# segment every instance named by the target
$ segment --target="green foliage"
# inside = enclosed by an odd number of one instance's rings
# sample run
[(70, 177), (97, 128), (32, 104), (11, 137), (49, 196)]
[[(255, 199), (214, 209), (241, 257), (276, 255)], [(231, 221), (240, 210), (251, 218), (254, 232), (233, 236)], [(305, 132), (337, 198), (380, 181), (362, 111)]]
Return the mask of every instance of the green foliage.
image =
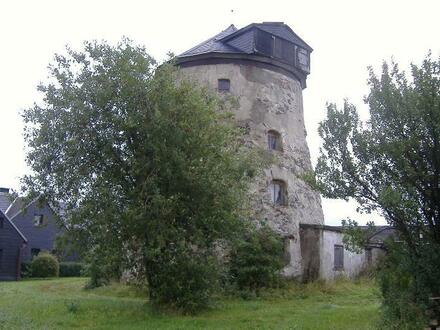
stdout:
[(83, 263), (77, 262), (60, 262), (59, 266), (60, 266), (59, 276), (62, 277), (79, 277), (83, 275), (83, 270), (84, 266)]
[(236, 241), (231, 250), (229, 263), (230, 271), (230, 281), (236, 285), (241, 290), (245, 290), (258, 293), (258, 289), (274, 287), (280, 284), (280, 274), (282, 269), (285, 264), (284, 262), (283, 243), (282, 238), (266, 225), (264, 225), (257, 230), (249, 230), (245, 237)]
[[(427, 325), (430, 318), (439, 319), (439, 310), (434, 301), (429, 299), (433, 292), (439, 292), (440, 287), (438, 280), (440, 273), (440, 254), (438, 249), (432, 250), (431, 248), (421, 249), (425, 251), (418, 259), (414, 258), (411, 251), (403, 242), (398, 243), (388, 242), (388, 248), (389, 252), (380, 265), (377, 278), (382, 293), (383, 299), (382, 311), (384, 315), (383, 322), (385, 328), (390, 329), (420, 329)], [(413, 273), (417, 269), (419, 273)]]
[(70, 313), (76, 314), (79, 310), (79, 304), (77, 302), (73, 301), (66, 301), (65, 304), (67, 311)]
[(31, 262), (22, 262), (21, 265), (21, 278), (26, 278), (31, 277)]
[[(230, 239), (250, 216), (246, 202), (249, 182), (263, 163), (257, 152), (251, 151), (239, 141), (243, 133), (235, 126), (232, 116), (219, 106), (219, 102), (213, 92), (198, 88), (184, 79), (172, 64), (166, 62), (159, 67), (143, 48), (123, 39), (117, 46), (95, 42), (86, 42), (82, 51), (67, 50), (67, 55), (56, 55), (54, 63), (49, 67), (50, 81), (38, 87), (44, 98), (43, 102), (24, 111), (25, 136), (29, 149), (27, 161), (34, 174), (22, 180), (28, 190), (43, 193), (52, 204), (63, 203), (66, 231), (73, 240), (80, 243), (74, 247), (90, 261), (91, 287), (96, 286), (122, 274), (123, 270), (137, 269), (138, 275), (148, 280), (152, 301), (165, 302), (180, 308), (183, 303), (175, 296), (171, 297), (164, 288), (179, 283), (190, 286), (189, 269), (181, 272), (174, 271), (176, 260), (199, 270), (203, 267), (190, 260), (205, 263), (214, 253), (215, 241)], [(205, 280), (215, 286), (215, 280), (208, 275)], [(194, 294), (204, 302), (205, 294)], [(195, 310), (188, 301), (189, 311)]]
[(361, 228), (355, 220), (350, 219), (342, 220), (343, 234), (344, 234), (343, 241), (345, 248), (350, 251), (356, 253), (361, 253), (365, 247), (371, 235), (376, 231), (376, 226), (375, 228), (374, 222), (367, 222), (366, 228)]
[(180, 246), (175, 246), (169, 249), (148, 256), (150, 261), (149, 286), (154, 289), (150, 295), (150, 301), (155, 308), (161, 309), (161, 307), (170, 308), (186, 314), (193, 314), (208, 307), (210, 303), (211, 295), (217, 288), (218, 274), (218, 266), (216, 258), (202, 250), (197, 250), (189, 246), (182, 245)]
[(319, 133), (323, 140), (323, 145), (316, 169), (317, 183), (326, 197), (347, 199), (352, 198), (358, 201), (364, 211), (379, 210), (388, 222), (399, 230), (404, 240), (414, 247), (421, 238), (440, 242), (440, 196), (438, 190), (440, 180), (440, 60), (433, 60), (429, 54), (420, 67), (412, 65), (412, 81), (408, 80), (406, 74), (400, 71), (396, 63), (389, 65), (384, 62), (382, 74), (379, 78), (370, 68), (370, 92), (365, 101), (369, 105), (370, 117), (364, 124), (360, 121), (355, 107), (346, 101), (342, 109), (338, 109), (333, 103), (328, 105), (327, 119), (320, 124)]
[[(390, 225), (396, 228), (402, 241), (404, 252), (396, 251), (403, 261), (400, 266), (391, 251), (390, 261), (392, 270), (385, 273), (383, 282), (384, 302), (390, 311), (387, 315), (403, 322), (412, 322), (404, 306), (414, 307), (414, 315), (420, 315), (415, 310), (426, 311), (427, 305), (423, 302), (430, 296), (439, 296), (440, 292), (437, 282), (432, 278), (439, 278), (437, 252), (440, 244), (440, 59), (433, 59), (429, 53), (420, 66), (411, 65), (411, 80), (393, 61), (390, 65), (384, 62), (381, 75), (376, 75), (371, 68), (369, 82), (370, 92), (365, 101), (369, 107), (369, 120), (365, 122), (360, 121), (356, 108), (346, 100), (342, 109), (331, 103), (327, 108), (327, 119), (320, 124), (319, 133), (323, 140), (323, 145), (316, 169), (316, 186), (329, 198), (355, 199), (362, 210), (368, 212), (376, 210), (382, 214)], [(414, 292), (420, 292), (420, 296)]]
[(30, 270), (32, 277), (46, 278), (47, 277), (59, 277), (59, 265), (58, 261), (56, 257), (46, 252), (38, 253), (38, 256), (34, 257), (31, 263)]
[(83, 272), (84, 275), (89, 277), (89, 280), (86, 285), (86, 289), (91, 289), (99, 287), (105, 285), (109, 284), (111, 280), (116, 280), (120, 278), (121, 274), (121, 254), (113, 255), (111, 253), (113, 250), (110, 248), (107, 250), (100, 249), (100, 245), (96, 246), (88, 252), (85, 260), (86, 262)]

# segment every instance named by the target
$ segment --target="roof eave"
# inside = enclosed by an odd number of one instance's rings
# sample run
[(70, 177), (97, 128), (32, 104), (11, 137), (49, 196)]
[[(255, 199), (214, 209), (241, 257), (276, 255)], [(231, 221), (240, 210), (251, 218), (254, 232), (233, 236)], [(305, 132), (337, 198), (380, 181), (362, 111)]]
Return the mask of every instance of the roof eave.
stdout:
[(236, 60), (241, 60), (249, 62), (260, 63), (264, 64), (268, 66), (276, 67), (287, 72), (298, 80), (300, 81), (302, 88), (306, 88), (306, 81), (307, 73), (299, 71), (298, 69), (293, 66), (286, 64), (275, 59), (264, 56), (262, 56), (253, 53), (249, 54), (245, 53), (239, 53), (210, 52), (191, 56), (181, 57), (177, 57), (176, 65), (187, 64), (191, 62), (195, 62), (201, 60), (218, 60), (220, 59), (233, 61)]

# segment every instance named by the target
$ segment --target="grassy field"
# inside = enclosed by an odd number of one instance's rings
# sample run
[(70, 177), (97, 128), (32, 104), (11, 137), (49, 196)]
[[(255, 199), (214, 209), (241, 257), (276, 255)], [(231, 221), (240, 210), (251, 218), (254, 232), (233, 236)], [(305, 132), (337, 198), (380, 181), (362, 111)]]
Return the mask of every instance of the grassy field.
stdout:
[(379, 300), (374, 285), (368, 282), (352, 283), (344, 280), (331, 285), (316, 283), (305, 286), (293, 285), (287, 289), (273, 293), (264, 298), (254, 300), (230, 299), (221, 299), (214, 308), (197, 316), (159, 315), (151, 311), (147, 301), (132, 289), (126, 286), (118, 284), (87, 291), (83, 289), (85, 279), (80, 278), (39, 280), (15, 282), (0, 282), (0, 329), (168, 329), (333, 329), (373, 329), (378, 317)]

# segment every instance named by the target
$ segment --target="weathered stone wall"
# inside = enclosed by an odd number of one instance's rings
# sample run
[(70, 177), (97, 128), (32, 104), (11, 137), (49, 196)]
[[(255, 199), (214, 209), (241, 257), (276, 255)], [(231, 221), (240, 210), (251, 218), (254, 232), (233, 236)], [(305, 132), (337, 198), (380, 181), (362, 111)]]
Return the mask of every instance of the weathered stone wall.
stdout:
[(320, 260), (321, 248), (321, 243), (323, 234), (321, 230), (313, 228), (300, 228), (300, 242), (302, 262), (302, 280), (306, 282), (312, 281), (318, 279), (320, 274), (320, 270), (321, 264)]
[[(233, 110), (237, 122), (242, 126), (248, 128), (247, 144), (255, 145), (268, 150), (267, 134), (269, 130), (274, 130), (280, 133), (282, 138), (282, 151), (270, 151), (275, 154), (276, 163), (266, 170), (264, 176), (260, 178), (252, 189), (254, 198), (253, 203), (260, 219), (266, 219), (271, 227), (286, 237), (285, 246), (290, 256), (290, 262), (285, 271), (285, 276), (300, 276), (302, 272), (299, 227), (299, 223), (316, 224), (323, 224), (323, 214), (319, 194), (311, 190), (301, 178), (304, 173), (312, 169), (309, 151), (306, 141), (306, 132), (304, 123), (302, 91), (299, 81), (276, 72), (250, 65), (234, 64), (211, 64), (180, 68), (180, 74), (202, 85), (217, 89), (218, 79), (230, 79), (230, 94), (237, 98), (238, 104)], [(287, 205), (275, 205), (271, 200), (268, 187), (272, 180), (283, 180), (287, 185)]]

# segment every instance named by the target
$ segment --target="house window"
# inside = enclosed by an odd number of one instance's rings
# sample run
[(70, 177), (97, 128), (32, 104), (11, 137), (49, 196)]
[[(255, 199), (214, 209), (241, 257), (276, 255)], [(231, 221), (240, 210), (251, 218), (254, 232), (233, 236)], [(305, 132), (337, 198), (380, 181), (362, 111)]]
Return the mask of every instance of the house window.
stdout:
[(39, 227), (43, 226), (44, 224), (44, 215), (39, 214), (35, 214), (37, 215), (34, 215), (34, 226)]
[(271, 150), (277, 150), (282, 151), (281, 134), (274, 130), (270, 130), (267, 134), (268, 140), (268, 149)]
[(230, 80), (228, 79), (218, 79), (218, 91), (221, 92), (229, 92), (230, 90)]
[(273, 180), (269, 186), (269, 190), (271, 197), (271, 199), (274, 204), (281, 205), (286, 205), (287, 203), (287, 192), (286, 185), (283, 181), (279, 180)]
[(2, 217), (0, 217), (0, 229), (3, 229), (4, 227), (4, 218)]
[(31, 251), (31, 258), (33, 258), (37, 256), (39, 255), (37, 254), (39, 254), (41, 250), (37, 248), (32, 248)]
[(334, 269), (337, 270), (342, 270), (344, 267), (344, 247), (341, 245), (334, 245)]

